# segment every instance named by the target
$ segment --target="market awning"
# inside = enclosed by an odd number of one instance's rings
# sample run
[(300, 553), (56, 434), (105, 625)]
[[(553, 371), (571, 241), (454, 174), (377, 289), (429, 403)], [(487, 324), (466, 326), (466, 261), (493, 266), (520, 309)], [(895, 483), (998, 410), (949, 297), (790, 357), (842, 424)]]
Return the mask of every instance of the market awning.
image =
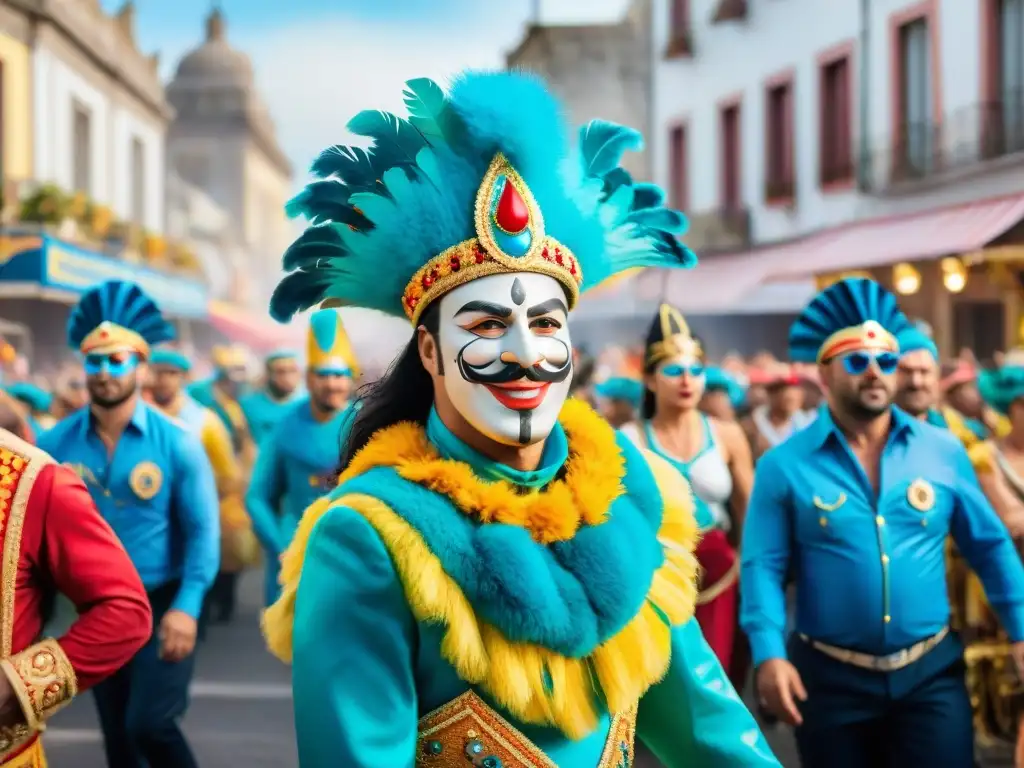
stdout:
[(280, 347), (300, 348), (305, 338), (305, 324), (294, 322), (288, 325), (279, 324), (266, 314), (257, 313), (227, 302), (211, 300), (208, 307), (210, 324), (217, 330), (232, 341), (244, 345), (257, 352), (267, 352)]
[(968, 254), (982, 248), (1024, 219), (1024, 193), (914, 214), (863, 221), (817, 236), (814, 243), (814, 253), (798, 261), (783, 257), (774, 259), (768, 270), (773, 281), (889, 265), (905, 261), (916, 261), (956, 254)]

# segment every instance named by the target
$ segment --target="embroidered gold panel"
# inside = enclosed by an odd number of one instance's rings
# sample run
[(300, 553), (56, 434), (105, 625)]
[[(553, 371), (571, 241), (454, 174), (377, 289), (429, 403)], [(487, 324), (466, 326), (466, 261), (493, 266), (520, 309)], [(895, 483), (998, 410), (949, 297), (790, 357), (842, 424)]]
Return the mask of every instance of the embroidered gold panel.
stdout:
[[(47, 456), (12, 436), (0, 432), (0, 508), (0, 537), (2, 541), (0, 560), (0, 660), (8, 664), (12, 656), (15, 612), (15, 591), (21, 552), (21, 542), (24, 522), (30, 496), (37, 474), (49, 461)], [(8, 758), (35, 736), (36, 731), (24, 724), (0, 730), (0, 763), (21, 766), (44, 765), (41, 747), (31, 747), (7, 762)], [(16, 694), (20, 694), (16, 680), (11, 680)]]
[[(481, 768), (558, 768), (556, 764), (526, 737), (471, 690), (420, 719), (416, 768), (465, 768), (472, 765)], [(607, 739), (597, 768), (617, 768), (633, 764), (636, 717), (636, 706), (612, 718)]]

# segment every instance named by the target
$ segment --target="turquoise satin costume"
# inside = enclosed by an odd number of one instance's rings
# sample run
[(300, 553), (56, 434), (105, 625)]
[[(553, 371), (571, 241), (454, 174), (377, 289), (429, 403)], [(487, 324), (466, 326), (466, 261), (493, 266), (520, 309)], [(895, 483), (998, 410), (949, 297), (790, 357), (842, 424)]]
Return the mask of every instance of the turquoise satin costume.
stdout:
[[(425, 410), (364, 434), (359, 426), (380, 413), (369, 398), (349, 434), (360, 442), (333, 492), (308, 508), (282, 561), (282, 597), (264, 614), (263, 629), (273, 653), (291, 663), (300, 764), (305, 768), (451, 768), (468, 765), (508, 768), (616, 768), (630, 761), (637, 736), (668, 766), (779, 766), (692, 619), (698, 566), (692, 553), (698, 536), (684, 479), (654, 456), (645, 456), (581, 401), (566, 400), (536, 470), (523, 474), (489, 460), (450, 433), (436, 412)], [(570, 312), (582, 292), (625, 270), (649, 266), (691, 268), (697, 259), (678, 238), (688, 225), (682, 213), (666, 208), (660, 188), (636, 183), (619, 165), (623, 153), (642, 145), (638, 132), (603, 121), (592, 121), (571, 140), (560, 105), (536, 78), (520, 73), (476, 73), (459, 76), (448, 93), (426, 78), (407, 82), (408, 119), (370, 110), (355, 116), (348, 129), (373, 140), (370, 148), (331, 147), (312, 164), (315, 180), (288, 207), (312, 223), (284, 255), (285, 277), (274, 292), (270, 314), (282, 321), (312, 306), (351, 306), (378, 310), (419, 326), (425, 309), (455, 287), (492, 275), (542, 274), (561, 286)]]
[(272, 396), (268, 390), (261, 389), (244, 396), (240, 401), (240, 405), (244, 413), (253, 438), (257, 445), (261, 448), (265, 441), (273, 432), (276, 426), (302, 395), (299, 391), (278, 399)]
[[(441, 627), (415, 621), (390, 556), (373, 527), (363, 517), (343, 507), (333, 507), (314, 529), (301, 581), (295, 616), (293, 683), (300, 765), (312, 768), (332, 766), (411, 768), (416, 750), (417, 720), (470, 688), (441, 655)], [(667, 675), (641, 699), (636, 734), (668, 768), (700, 766), (779, 766), (757, 727), (693, 620), (673, 629), (671, 665)], [(385, 470), (374, 470), (333, 491), (333, 499), (355, 491), (380, 498), (419, 522), (417, 528), (441, 538), (463, 530), (464, 519), (450, 504)], [(457, 439), (433, 413), (427, 427), (427, 436), (443, 457), (468, 463), (482, 478), (501, 478), (530, 487), (550, 481), (561, 470), (566, 457), (565, 435), (559, 428), (549, 437), (541, 467), (528, 475), (490, 461)], [(596, 731), (580, 740), (569, 740), (557, 729), (513, 723), (560, 768), (594, 768), (598, 763), (608, 730), (607, 714)], [(617, 500), (610, 517), (636, 515), (639, 503), (655, 514), (659, 494), (644, 459), (626, 438), (620, 437), (617, 444), (627, 459), (626, 487), (633, 495)], [(548, 592), (540, 582), (523, 589)], [(517, 547), (510, 541), (504, 542), (512, 555)]]
[(304, 510), (321, 496), (333, 489), (337, 476), (340, 448), (347, 434), (345, 427), (350, 424), (351, 404), (326, 421), (317, 421), (313, 415), (308, 395), (304, 395), (289, 407), (261, 447), (252, 475), (245, 501), (256, 534), (266, 553), (265, 578), (266, 605), (270, 605), (277, 599), (280, 589), (278, 584), (279, 558), (291, 540)]

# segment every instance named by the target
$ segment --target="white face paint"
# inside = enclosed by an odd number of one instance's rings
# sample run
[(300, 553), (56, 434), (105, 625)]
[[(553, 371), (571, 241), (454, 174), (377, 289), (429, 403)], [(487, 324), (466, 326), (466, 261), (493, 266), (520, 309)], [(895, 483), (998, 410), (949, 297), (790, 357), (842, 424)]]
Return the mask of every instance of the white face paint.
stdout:
[(550, 277), (529, 272), (486, 276), (452, 290), (441, 299), (439, 330), (445, 389), (455, 408), (471, 426), (490, 439), (506, 445), (527, 445), (545, 440), (553, 428), (571, 385), (572, 359), (565, 294), (560, 284)]

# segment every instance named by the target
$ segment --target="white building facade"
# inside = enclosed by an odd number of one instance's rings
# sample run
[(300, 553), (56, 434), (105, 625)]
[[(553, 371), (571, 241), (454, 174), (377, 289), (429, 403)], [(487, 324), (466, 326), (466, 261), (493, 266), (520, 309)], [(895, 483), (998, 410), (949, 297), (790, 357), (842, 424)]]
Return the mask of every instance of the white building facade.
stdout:
[[(956, 306), (970, 301), (1003, 305), (1020, 286), (995, 287), (973, 279), (960, 296), (944, 296), (938, 259), (957, 254), (970, 270), (969, 254), (1005, 241), (1024, 242), (1024, 0), (777, 0), (655, 0), (652, 16), (654, 123), (651, 139), (654, 178), (694, 223), (688, 242), (705, 257), (703, 267), (687, 282), (706, 304), (743, 305), (765, 284), (854, 269), (858, 260), (880, 280), (898, 264), (930, 260), (906, 304), (934, 320), (938, 338), (950, 344), (970, 344), (979, 324), (1016, 328), (1011, 313), (995, 309), (982, 321)], [(721, 289), (718, 294), (706, 289), (701, 273)]]
[(83, 192), (95, 203), (109, 207), (119, 220), (130, 222), (152, 232), (165, 231), (165, 135), (172, 114), (159, 79), (157, 59), (140, 54), (133, 37), (133, 9), (129, 2), (117, 16), (110, 17), (93, 1), (67, 0), (53, 3), (49, 15), (39, 20), (32, 55), (34, 122), (35, 181), (54, 183), (66, 192)]
[[(780, 242), (858, 220), (931, 209), (1024, 191), (1024, 170), (1007, 160), (1021, 147), (1024, 70), (1024, 2), (1017, 0), (876, 0), (837, 2), (814, 0), (731, 3), (727, 0), (654, 0), (654, 176), (683, 208), (697, 216), (713, 212), (747, 218), (750, 245)], [(723, 6), (745, 6), (742, 17), (715, 21)]]

